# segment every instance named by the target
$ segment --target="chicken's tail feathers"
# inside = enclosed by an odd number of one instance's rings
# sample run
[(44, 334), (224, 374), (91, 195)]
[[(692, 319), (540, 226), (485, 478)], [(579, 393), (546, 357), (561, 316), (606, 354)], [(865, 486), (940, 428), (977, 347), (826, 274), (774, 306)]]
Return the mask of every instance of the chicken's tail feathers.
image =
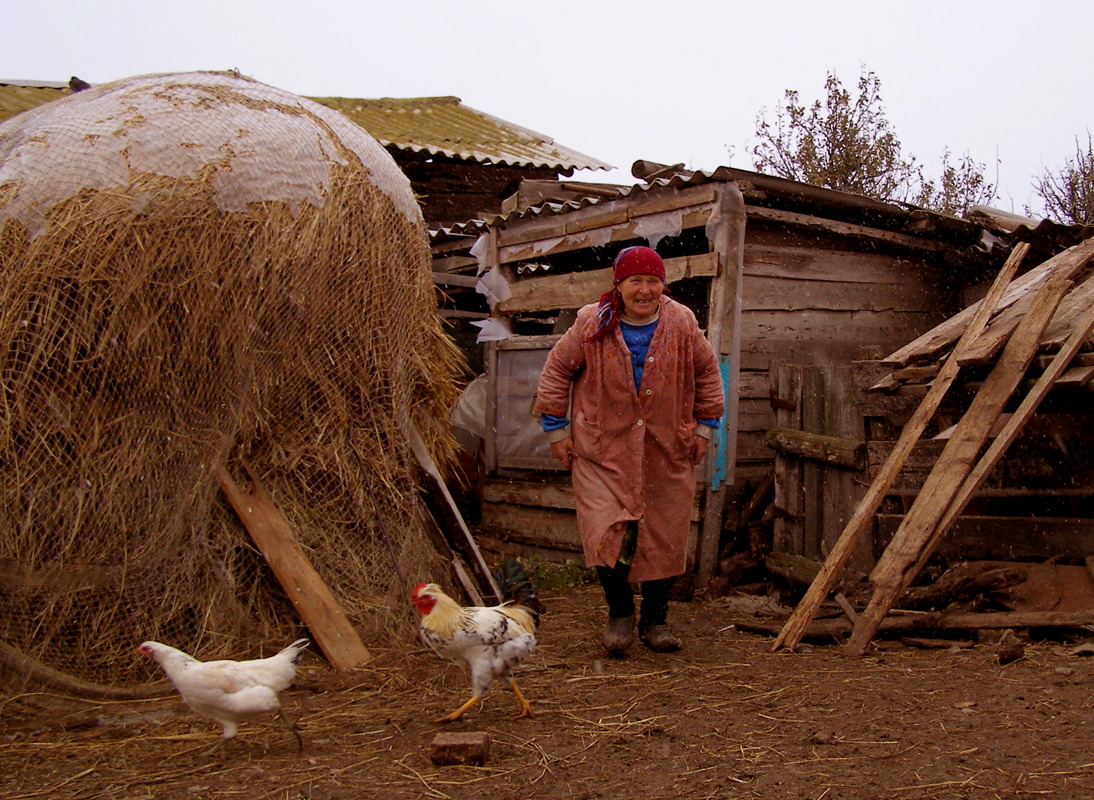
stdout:
[(542, 610), (542, 605), (534, 585), (523, 567), (517, 559), (506, 556), (495, 574), (503, 601), (519, 604), (531, 610), (537, 623)]
[(286, 647), (282, 652), (290, 655), (293, 662), (295, 663), (300, 657), (304, 649), (310, 645), (310, 640), (307, 638), (300, 638)]

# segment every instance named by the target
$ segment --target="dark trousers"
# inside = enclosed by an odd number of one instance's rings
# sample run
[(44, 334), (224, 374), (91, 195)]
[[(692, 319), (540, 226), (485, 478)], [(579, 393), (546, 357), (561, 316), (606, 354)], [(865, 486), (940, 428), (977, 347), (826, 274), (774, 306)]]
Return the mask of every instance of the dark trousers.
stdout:
[[(633, 615), (635, 611), (634, 592), (628, 579), (629, 565), (618, 564), (612, 568), (597, 566), (596, 570), (605, 594), (611, 620), (625, 618)], [(675, 576), (663, 579), (647, 581), (641, 583), (640, 627), (645, 628), (666, 623), (670, 593), (675, 581)]]

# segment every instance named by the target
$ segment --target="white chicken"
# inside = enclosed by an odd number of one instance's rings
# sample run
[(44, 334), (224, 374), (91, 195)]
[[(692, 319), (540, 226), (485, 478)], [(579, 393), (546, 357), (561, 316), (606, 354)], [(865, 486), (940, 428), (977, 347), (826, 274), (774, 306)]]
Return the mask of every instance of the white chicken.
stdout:
[(437, 654), (455, 661), (470, 670), (472, 695), (466, 703), (435, 722), (453, 722), (484, 698), (496, 677), (505, 679), (514, 693), (521, 710), (516, 719), (532, 715), (531, 706), (518, 687), (512, 671), (535, 650), (539, 600), (518, 562), (507, 558), (502, 572), (509, 580), (502, 582), (503, 594), (509, 599), (500, 605), (489, 607), (463, 607), (442, 591), (436, 583), (419, 583), (412, 592), (412, 601), (423, 615), (420, 628), (424, 640)]
[(241, 722), (268, 717), (276, 713), (297, 738), (299, 750), (304, 744), (295, 723), (287, 715), (281, 705), (278, 693), (289, 686), (296, 674), (296, 663), (309, 640), (299, 639), (270, 658), (243, 661), (221, 660), (202, 662), (176, 648), (154, 641), (144, 641), (137, 651), (156, 662), (163, 670), (184, 701), (196, 713), (216, 719), (223, 728), (222, 738), (208, 753), (219, 752), (227, 741), (235, 737)]

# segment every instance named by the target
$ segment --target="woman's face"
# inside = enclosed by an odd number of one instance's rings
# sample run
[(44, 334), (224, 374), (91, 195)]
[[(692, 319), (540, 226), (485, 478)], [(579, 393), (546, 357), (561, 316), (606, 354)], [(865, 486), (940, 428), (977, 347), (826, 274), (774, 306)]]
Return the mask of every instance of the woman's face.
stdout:
[(643, 321), (652, 318), (657, 312), (659, 305), (659, 300), (663, 291), (663, 283), (660, 278), (650, 275), (633, 275), (620, 282), (617, 287), (622, 297), (624, 306), (624, 313), (628, 318), (639, 321)]

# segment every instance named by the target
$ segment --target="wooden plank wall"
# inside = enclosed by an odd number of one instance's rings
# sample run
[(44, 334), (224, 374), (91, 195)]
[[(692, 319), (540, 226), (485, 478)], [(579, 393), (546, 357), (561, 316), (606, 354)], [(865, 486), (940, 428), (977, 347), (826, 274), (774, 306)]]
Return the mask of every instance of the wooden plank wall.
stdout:
[(929, 252), (902, 256), (881, 254), (841, 238), (750, 219), (746, 228), (744, 264), (737, 463), (739, 480), (760, 474), (776, 457), (764, 439), (767, 430), (776, 424), (776, 411), (772, 408), (769, 369), (783, 363), (806, 365), (848, 364), (860, 358), (862, 347), (872, 346), (883, 353), (891, 352), (948, 318), (956, 309), (957, 295), (946, 287), (943, 271)]

